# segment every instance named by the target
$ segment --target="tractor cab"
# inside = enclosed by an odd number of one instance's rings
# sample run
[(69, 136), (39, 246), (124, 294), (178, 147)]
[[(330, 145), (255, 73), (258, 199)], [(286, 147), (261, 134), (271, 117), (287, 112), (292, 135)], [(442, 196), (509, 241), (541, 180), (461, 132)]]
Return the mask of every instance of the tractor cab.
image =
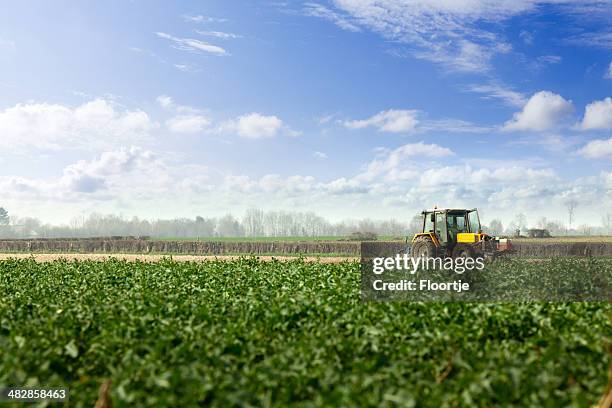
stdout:
[[(423, 216), (422, 230), (415, 235), (412, 240), (412, 252), (414, 256), (436, 257), (434, 256), (453, 257), (461, 256), (466, 257), (473, 257), (479, 254), (499, 252), (499, 250), (506, 249), (503, 245), (498, 247), (498, 242), (486, 244), (486, 242), (495, 239), (482, 232), (479, 215), (477, 209), (463, 209), (435, 208), (421, 212)], [(509, 250), (509, 242), (506, 246)]]

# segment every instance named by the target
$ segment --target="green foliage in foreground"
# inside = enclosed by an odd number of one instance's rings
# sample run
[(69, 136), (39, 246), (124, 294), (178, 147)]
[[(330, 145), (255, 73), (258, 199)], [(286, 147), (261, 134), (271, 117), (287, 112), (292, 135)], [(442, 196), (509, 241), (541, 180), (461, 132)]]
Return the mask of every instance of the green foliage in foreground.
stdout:
[[(168, 260), (158, 263), (132, 263), (120, 261), (36, 263), (30, 260), (0, 261), (0, 385), (41, 386), (65, 385), (71, 389), (70, 406), (92, 407), (101, 381), (111, 378), (113, 406), (288, 406), (407, 406), (444, 407), (467, 406), (509, 406), (532, 407), (591, 406), (601, 397), (607, 381), (608, 358), (605, 351), (605, 338), (612, 335), (612, 305), (604, 303), (558, 304), (364, 303), (359, 299), (359, 263), (309, 264), (300, 261), (266, 263), (247, 258), (231, 262), (177, 263)], [(517, 260), (512, 267), (520, 269), (524, 265)]]

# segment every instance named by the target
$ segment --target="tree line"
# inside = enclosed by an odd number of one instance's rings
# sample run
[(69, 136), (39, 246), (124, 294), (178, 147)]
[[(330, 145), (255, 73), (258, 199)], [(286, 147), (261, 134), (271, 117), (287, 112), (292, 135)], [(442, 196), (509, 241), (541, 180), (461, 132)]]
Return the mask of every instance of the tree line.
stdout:
[(128, 218), (116, 215), (107, 215), (94, 213), (87, 216), (74, 217), (68, 225), (52, 225), (31, 217), (9, 217), (7, 213), (3, 219), (0, 207), (0, 238), (46, 238), (122, 236), (144, 236), (173, 238), (190, 237), (236, 237), (345, 236), (355, 232), (370, 232), (378, 235), (395, 236), (404, 236), (409, 226), (406, 222), (395, 220), (373, 220), (367, 219), (332, 222), (312, 212), (265, 211), (257, 209), (249, 209), (240, 218), (230, 214), (219, 217), (202, 217), (148, 220), (137, 217)]
[[(116, 215), (106, 215), (94, 213), (87, 216), (74, 217), (68, 225), (52, 225), (31, 217), (17, 217), (9, 216), (8, 211), (0, 206), (0, 238), (45, 238), (127, 236), (144, 236), (174, 238), (213, 237), (278, 237), (301, 236), (307, 237), (346, 236), (356, 233), (372, 233), (380, 236), (399, 237), (409, 236), (420, 230), (422, 225), (422, 214), (415, 214), (404, 220), (389, 219), (385, 220), (360, 219), (332, 222), (312, 212), (268, 211), (253, 208), (247, 210), (240, 218), (230, 214), (219, 217), (202, 217), (148, 220), (137, 217), (128, 218)], [(547, 229), (553, 236), (566, 235), (603, 235), (612, 233), (612, 215), (606, 213), (602, 218), (602, 227), (584, 225), (570, 229), (560, 221), (552, 220), (542, 217), (530, 228), (525, 214), (518, 214), (505, 227), (499, 219), (491, 219), (482, 229), (492, 235), (514, 236), (517, 230), (526, 235), (529, 228)]]

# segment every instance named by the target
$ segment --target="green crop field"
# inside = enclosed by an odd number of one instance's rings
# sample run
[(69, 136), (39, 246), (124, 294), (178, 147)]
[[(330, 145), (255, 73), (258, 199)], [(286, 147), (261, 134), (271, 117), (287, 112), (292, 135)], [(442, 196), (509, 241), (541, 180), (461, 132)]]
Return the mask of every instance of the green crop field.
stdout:
[[(548, 303), (494, 304), (361, 302), (359, 290), (360, 278), (358, 262), (331, 264), (306, 263), (302, 260), (262, 262), (251, 257), (233, 261), (134, 263), (116, 260), (37, 263), (30, 259), (0, 261), (0, 386), (67, 386), (70, 390), (69, 406), (93, 407), (100, 384), (110, 378), (113, 407), (142, 406), (351, 406), (454, 407), (459, 406), (586, 407), (595, 405), (606, 389), (610, 360), (608, 340), (612, 335), (612, 306), (608, 303)], [(561, 259), (535, 263), (516, 259), (505, 264), (509, 269), (579, 267), (581, 260)]]

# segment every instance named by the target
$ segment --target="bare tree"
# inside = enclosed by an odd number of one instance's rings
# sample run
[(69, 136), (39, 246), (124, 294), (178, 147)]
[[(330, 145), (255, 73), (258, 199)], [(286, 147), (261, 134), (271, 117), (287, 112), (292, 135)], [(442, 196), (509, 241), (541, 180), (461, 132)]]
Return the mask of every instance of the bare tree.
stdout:
[(0, 225), (4, 225), (5, 226), (9, 224), (9, 216), (7, 210), (2, 207), (0, 207)]
[(520, 213), (515, 216), (516, 229), (517, 229), (522, 232), (526, 229), (527, 225), (527, 219), (525, 215), (526, 214)]
[(497, 219), (494, 219), (490, 221), (489, 226), (489, 232), (493, 235), (499, 235), (503, 234), (504, 228), (503, 230), (503, 225), (501, 221)]
[(590, 236), (592, 232), (592, 228), (591, 226), (587, 224), (584, 224), (580, 226), (580, 230), (582, 234), (582, 235), (589, 236)]
[(256, 237), (264, 235), (264, 212), (261, 210), (252, 208), (246, 210), (244, 217), (243, 215), (242, 223), (246, 236)]
[(608, 213), (607, 213), (603, 216), (602, 217), (602, 224), (606, 233), (608, 234), (612, 234), (612, 214)]
[(233, 237), (243, 236), (241, 224), (230, 214), (228, 214), (218, 220), (217, 228), (217, 232), (220, 236)]
[(571, 231), (572, 227), (572, 223), (574, 219), (574, 214), (577, 204), (576, 200), (572, 199), (571, 199), (566, 202), (566, 207), (568, 212), (569, 224), (569, 228)]
[(539, 218), (537, 224), (538, 228), (543, 229), (547, 229), (547, 218), (544, 216)]
[(408, 227), (408, 231), (406, 231), (410, 234), (413, 234), (419, 232), (421, 232), (423, 225), (423, 216), (420, 214), (415, 214), (411, 219)]

